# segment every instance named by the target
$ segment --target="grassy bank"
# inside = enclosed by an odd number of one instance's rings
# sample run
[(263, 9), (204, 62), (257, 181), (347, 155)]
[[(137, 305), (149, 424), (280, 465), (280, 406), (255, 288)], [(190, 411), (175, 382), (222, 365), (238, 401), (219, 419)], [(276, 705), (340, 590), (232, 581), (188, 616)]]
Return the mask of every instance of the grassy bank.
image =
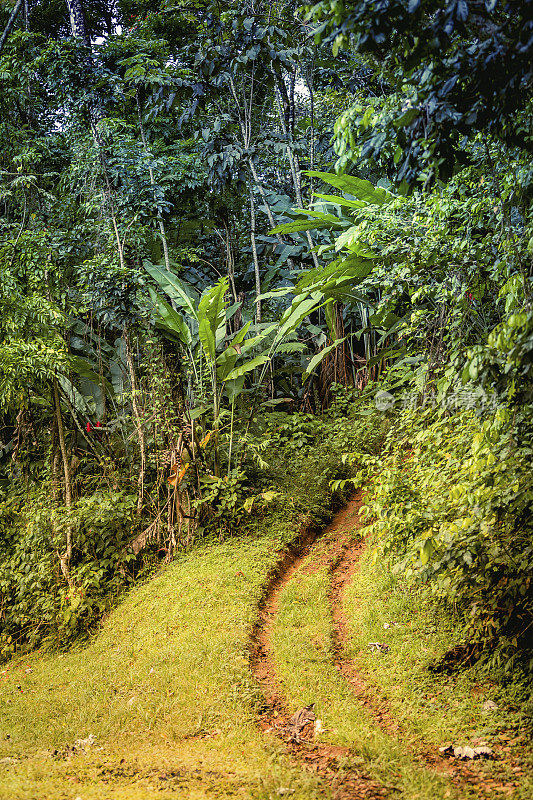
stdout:
[[(2, 800), (115, 799), (139, 800), (156, 788), (160, 797), (239, 797), (268, 798), (287, 788), (295, 798), (307, 799), (321, 795), (316, 779), (290, 766), (278, 741), (259, 732), (253, 718), (261, 696), (250, 674), (247, 656), (248, 637), (266, 576), (277, 559), (277, 552), (305, 525), (327, 522), (332, 499), (328, 481), (344, 471), (334, 445), (337, 431), (351, 428), (348, 420), (321, 427), (321, 442), (309, 441), (309, 451), (291, 455), (277, 471), (277, 483), (266, 473), (262, 480), (279, 492), (264, 514), (248, 524), (247, 534), (201, 545), (183, 553), (148, 582), (131, 590), (120, 605), (107, 617), (99, 633), (88, 646), (57, 655), (37, 651), (4, 665), (0, 671), (0, 794)], [(96, 740), (84, 753), (69, 753), (76, 739), (86, 739), (92, 734)]]
[[(429, 587), (415, 583), (413, 579), (393, 575), (390, 563), (375, 560), (370, 546), (365, 552), (360, 569), (346, 594), (346, 612), (351, 624), (348, 655), (380, 695), (386, 697), (397, 720), (416, 735), (437, 748), (450, 743), (461, 745), (487, 743), (494, 750), (496, 757), (492, 770), (504, 784), (507, 780), (509, 794), (525, 800), (533, 795), (533, 756), (531, 748), (531, 722), (526, 687), (521, 683), (494, 681), (481, 664), (456, 669), (450, 663), (450, 673), (435, 671), (435, 667), (462, 639), (463, 630), (460, 617), (456, 617), (442, 605), (438, 605)], [(367, 643), (376, 641), (389, 645), (390, 651), (386, 654), (371, 652)], [(498, 708), (488, 708), (493, 702)]]
[[(525, 800), (533, 793), (533, 764), (526, 716), (522, 711), (524, 699), (516, 683), (504, 688), (493, 683), (476, 667), (449, 675), (433, 673), (430, 668), (457, 642), (453, 618), (443, 608), (439, 611), (428, 589), (391, 575), (390, 566), (374, 561), (372, 547), (367, 547), (359, 569), (346, 594), (344, 608), (349, 627), (345, 655), (380, 703), (385, 700), (399, 728), (392, 737), (380, 729), (366, 709), (355, 700), (348, 683), (336, 670), (332, 658), (332, 625), (328, 599), (331, 583), (327, 562), (329, 543), (327, 537), (321, 540), (305, 563), (281, 592), (272, 638), (273, 656), (284, 692), (294, 706), (316, 702), (315, 710), (325, 729), (320, 739), (352, 748), (361, 767), (386, 785), (395, 785), (404, 798), (428, 798), (504, 796)], [(495, 760), (473, 764), (473, 785), (456, 786), (433, 768), (424, 769), (415, 757), (423, 742), (424, 751), (438, 755), (438, 747), (449, 744), (474, 746), (483, 742), (494, 748)], [(383, 654), (368, 647), (370, 641), (389, 645), (389, 651)], [(483, 708), (488, 699), (499, 708)]]
[(413, 741), (416, 737), (396, 739), (383, 732), (362, 704), (357, 702), (348, 683), (335, 668), (332, 651), (332, 627), (328, 598), (330, 587), (329, 568), (326, 559), (329, 544), (327, 538), (319, 542), (301, 569), (281, 592), (279, 611), (275, 621), (272, 641), (274, 661), (286, 695), (295, 707), (316, 702), (315, 710), (325, 729), (321, 737), (323, 741), (351, 748), (356, 754), (356, 763), (385, 786), (395, 786), (396, 795), (405, 798), (437, 798), (467, 796), (457, 794), (450, 782), (433, 770), (428, 770), (415, 760)]
[[(274, 529), (259, 538), (205, 547), (182, 557), (147, 584), (134, 590), (106, 622), (100, 634), (87, 649), (45, 658), (37, 654), (7, 666), (1, 677), (0, 700), (3, 709), (0, 733), (0, 795), (6, 800), (37, 798), (144, 798), (151, 785), (157, 785), (162, 798), (180, 794), (202, 797), (213, 791), (222, 798), (234, 794), (265, 798), (282, 786), (292, 787), (296, 797), (311, 798), (318, 791), (313, 781), (291, 771), (277, 746), (270, 747), (254, 725), (252, 712), (258, 697), (250, 678), (246, 655), (247, 636), (265, 574), (275, 561), (277, 548), (290, 536), (290, 529)], [(97, 741), (85, 754), (62, 759), (61, 750), (93, 734)], [(60, 751), (55, 758), (44, 751)]]

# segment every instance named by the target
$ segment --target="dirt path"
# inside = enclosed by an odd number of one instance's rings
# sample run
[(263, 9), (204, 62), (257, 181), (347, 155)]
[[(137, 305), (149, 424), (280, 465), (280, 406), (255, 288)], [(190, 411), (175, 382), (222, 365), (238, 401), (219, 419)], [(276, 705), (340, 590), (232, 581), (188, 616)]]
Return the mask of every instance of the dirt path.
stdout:
[[(344, 533), (337, 538), (334, 548), (330, 552), (329, 568), (331, 579), (331, 586), (329, 596), (333, 626), (332, 633), (334, 661), (336, 668), (349, 684), (354, 696), (365, 708), (382, 730), (391, 736), (397, 738), (403, 735), (402, 727), (395, 718), (385, 698), (381, 697), (366, 681), (346, 655), (349, 625), (344, 612), (344, 593), (353, 580), (355, 572), (359, 569), (361, 558), (366, 545), (365, 540), (354, 539), (352, 535)], [(466, 780), (473, 782), (471, 773), (459, 762), (454, 763), (426, 747), (420, 740), (416, 746), (415, 758), (425, 766), (453, 777), (456, 784), (461, 784)], [(363, 500), (358, 495), (348, 505), (352, 513), (352, 528), (363, 527), (357, 515)]]
[[(336, 800), (347, 800), (357, 798), (364, 800), (380, 800), (391, 795), (392, 788), (380, 785), (350, 763), (355, 754), (347, 748), (313, 741), (313, 726), (307, 726), (297, 741), (288, 723), (295, 709), (289, 709), (280, 689), (272, 661), (271, 637), (274, 618), (277, 612), (280, 593), (304, 563), (317, 537), (317, 531), (303, 531), (285, 552), (266, 586), (259, 608), (259, 618), (252, 634), (251, 649), (251, 663), (254, 675), (264, 691), (265, 703), (259, 722), (262, 730), (276, 733), (286, 744), (290, 757), (312, 770), (322, 779)], [(347, 506), (335, 518), (323, 535), (330, 535), (344, 529), (351, 509)]]
[[(409, 735), (396, 720), (386, 699), (379, 695), (378, 691), (367, 682), (347, 656), (347, 646), (349, 625), (344, 612), (344, 594), (359, 567), (366, 544), (365, 540), (356, 540), (351, 536), (344, 534), (337, 539), (331, 554), (329, 565), (331, 584), (329, 597), (333, 624), (332, 632), (334, 660), (337, 669), (349, 684), (356, 699), (362, 704), (382, 730), (396, 738)], [(509, 782), (500, 780), (493, 775), (484, 774), (484, 765), (482, 761), (466, 761), (452, 760), (441, 755), (436, 748), (431, 748), (420, 739), (414, 743), (414, 758), (424, 766), (450, 776), (453, 784), (459, 789), (473, 788), (482, 795), (493, 798), (495, 792), (509, 792)], [(352, 528), (363, 527), (357, 515), (363, 500), (358, 496), (348, 503), (347, 508), (351, 508), (355, 517)]]
[[(403, 738), (404, 732), (394, 716), (388, 703), (361, 675), (347, 656), (348, 626), (343, 607), (344, 593), (359, 566), (366, 542), (354, 539), (353, 532), (360, 524), (358, 514), (362, 501), (359, 494), (341, 510), (322, 534), (328, 541), (318, 560), (307, 561), (317, 537), (317, 532), (304, 531), (284, 554), (266, 587), (259, 609), (259, 618), (252, 635), (251, 654), (252, 669), (263, 690), (266, 703), (258, 721), (264, 731), (274, 732), (285, 741), (290, 757), (316, 772), (332, 792), (334, 798), (345, 800), (349, 798), (367, 798), (374, 799), (394, 796), (398, 790), (394, 787), (381, 785), (350, 763), (358, 754), (348, 749), (314, 741), (313, 725), (309, 725), (302, 734), (301, 741), (297, 741), (289, 725), (289, 720), (295, 709), (289, 709), (280, 689), (273, 662), (271, 640), (274, 621), (281, 592), (299, 569), (309, 572), (326, 565), (332, 579), (329, 597), (332, 619), (333, 657), (336, 668), (348, 683), (357, 702), (361, 703), (378, 726), (388, 735), (396, 739)], [(478, 763), (472, 765), (447, 759), (421, 741), (416, 741), (413, 757), (424, 767), (448, 777), (456, 789), (491, 795), (502, 785), (496, 778), (478, 774)]]

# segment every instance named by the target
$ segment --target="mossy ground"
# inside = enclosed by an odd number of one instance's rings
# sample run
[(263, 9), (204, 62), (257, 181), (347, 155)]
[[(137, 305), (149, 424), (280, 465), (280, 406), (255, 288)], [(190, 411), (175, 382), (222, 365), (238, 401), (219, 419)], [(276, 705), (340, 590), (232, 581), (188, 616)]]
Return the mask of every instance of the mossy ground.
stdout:
[[(312, 456), (301, 459), (279, 483), (283, 493), (245, 535), (194, 547), (141, 586), (135, 587), (109, 616), (90, 644), (60, 655), (37, 652), (15, 660), (0, 669), (0, 800), (143, 800), (148, 796), (193, 798), (236, 797), (264, 800), (288, 794), (297, 800), (328, 796), (328, 788), (289, 760), (284, 743), (258, 728), (255, 717), (263, 699), (251, 672), (248, 655), (249, 638), (266, 579), (282, 548), (307, 523), (326, 522), (331, 504), (328, 481), (335, 476), (335, 456), (327, 451), (328, 476), (318, 479), (325, 457), (318, 446)], [(324, 740), (352, 747), (359, 765), (387, 786), (395, 786), (406, 800), (469, 797), (475, 790), (460, 791), (438, 772), (424, 769), (412, 754), (420, 738), (436, 748), (451, 741), (464, 744), (477, 737), (487, 739), (501, 758), (495, 763), (508, 795), (527, 800), (533, 793), (520, 695), (499, 688), (476, 669), (449, 676), (434, 676), (427, 667), (457, 640), (453, 619), (436, 607), (427, 589), (391, 576), (389, 564), (374, 562), (370, 546), (345, 598), (348, 654), (372, 687), (386, 698), (407, 736), (391, 739), (354, 700), (348, 686), (336, 670), (332, 658), (332, 625), (329, 610), (328, 536), (321, 539), (311, 558), (314, 567), (295, 574), (282, 593), (272, 635), (274, 663), (287, 701), (296, 708), (314, 701), (325, 728)], [(83, 753), (68, 755), (67, 748), (92, 734), (96, 741)], [(372, 654), (367, 645), (371, 640), (390, 644), (388, 655)], [(484, 700), (493, 698), (501, 708), (487, 715), (481, 714)]]
[[(184, 555), (149, 582), (133, 590), (106, 621), (99, 635), (88, 647), (62, 655), (49, 656), (36, 654), (5, 666), (0, 687), (0, 758), (18, 760), (0, 764), (0, 795), (3, 800), (116, 799), (138, 800), (157, 788), (157, 797), (242, 797), (267, 798), (279, 788), (294, 789), (293, 798), (317, 797), (316, 780), (290, 767), (278, 743), (263, 736), (254, 724), (253, 711), (259, 697), (248, 668), (247, 639), (262, 585), (288, 530), (282, 528), (261, 536), (208, 546)], [(61, 750), (93, 733), (97, 742), (83, 754), (61, 759)]]
[[(345, 606), (351, 634), (347, 644), (347, 655), (380, 693), (387, 698), (396, 719), (418, 736), (437, 748), (448, 743), (462, 745), (479, 741), (487, 742), (495, 751), (496, 759), (491, 766), (502, 782), (509, 781), (509, 793), (524, 800), (533, 796), (533, 754), (531, 746), (531, 700), (527, 701), (527, 685), (500, 677), (497, 682), (488, 675), (483, 663), (453, 670), (451, 674), (437, 673), (431, 668), (440, 662), (443, 655), (460, 641), (465, 633), (463, 624), (435, 601), (429, 587), (392, 573), (392, 564), (375, 560), (373, 546), (366, 547), (361, 565), (346, 593)], [(369, 650), (368, 642), (378, 641), (390, 646), (389, 654), (383, 655)], [(498, 710), (484, 710), (487, 699), (497, 704)], [(513, 781), (519, 785), (512, 789)]]

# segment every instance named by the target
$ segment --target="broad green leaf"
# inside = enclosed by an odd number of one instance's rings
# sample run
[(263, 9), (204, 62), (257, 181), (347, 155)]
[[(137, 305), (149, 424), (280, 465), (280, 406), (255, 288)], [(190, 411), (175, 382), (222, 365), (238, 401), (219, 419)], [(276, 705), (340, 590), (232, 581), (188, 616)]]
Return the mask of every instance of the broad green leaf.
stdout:
[(86, 399), (66, 376), (58, 374), (57, 379), (61, 388), (71, 403), (80, 414), (89, 414), (93, 412)]
[(216, 354), (216, 340), (215, 333), (212, 329), (209, 321), (206, 316), (202, 316), (199, 321), (199, 336), (206, 359), (212, 364), (215, 362)]
[(216, 337), (218, 329), (225, 324), (225, 295), (228, 289), (229, 283), (228, 279), (224, 277), (213, 286), (203, 293), (198, 305), (199, 334), (206, 357), (212, 364), (216, 358)]
[(264, 300), (274, 298), (280, 298), (289, 294), (293, 292), (294, 290), (292, 286), (283, 286), (260, 295), (256, 300)]
[(358, 278), (363, 279), (367, 277), (374, 268), (373, 260), (355, 253), (342, 254), (328, 265), (328, 272), (332, 277), (346, 275), (348, 274), (354, 278)]
[(234, 368), (239, 355), (239, 354), (236, 348), (230, 345), (216, 358), (217, 368), (217, 376), (219, 380), (224, 381), (226, 377)]
[(275, 330), (278, 328), (277, 323), (268, 326), (262, 331), (255, 336), (245, 340), (241, 346), (241, 354), (244, 354), (250, 350), (262, 341)]
[(306, 350), (307, 346), (302, 342), (285, 342), (276, 347), (276, 354), (283, 353), (302, 352)]
[(240, 345), (243, 341), (251, 325), (251, 321), (249, 321), (236, 333), (229, 345), (234, 347)]
[(109, 380), (102, 376), (96, 371), (95, 366), (92, 362), (82, 357), (76, 356), (71, 356), (70, 361), (73, 369), (78, 375), (91, 381), (98, 386), (104, 385), (106, 391), (111, 395), (114, 393), (113, 386)]
[(164, 328), (174, 333), (186, 346), (190, 346), (192, 342), (192, 335), (190, 330), (182, 316), (172, 308), (172, 306), (168, 303), (150, 287), (149, 289), (150, 296), (156, 307), (161, 319)]
[(304, 215), (304, 214), (316, 219), (329, 223), (334, 227), (338, 226), (342, 226), (347, 223), (336, 216), (332, 214), (319, 211), (318, 210), (308, 209), (295, 208), (293, 211), (300, 214)]
[(276, 497), (280, 495), (280, 492), (278, 492), (274, 490), (266, 490), (261, 493), (261, 496), (264, 501), (268, 503), (270, 502)]
[(332, 344), (324, 348), (318, 353), (313, 356), (308, 365), (302, 377), (302, 383), (304, 383), (314, 370), (330, 352), (343, 342), (348, 337), (343, 337), (343, 338), (335, 340)]
[(333, 226), (332, 222), (320, 220), (302, 220), (283, 224), (274, 228), (269, 231), (270, 234), (283, 233), (296, 233), (310, 230), (329, 229), (333, 227), (343, 228), (344, 227), (340, 224)]
[(404, 354), (406, 352), (405, 348), (401, 348), (389, 347), (391, 348), (386, 348), (380, 351), (366, 362), (366, 367), (370, 368), (381, 362), (384, 359), (392, 359)]
[(354, 208), (358, 209), (366, 206), (366, 202), (359, 200), (350, 200), (343, 197), (343, 196), (314, 193), (313, 196), (327, 201), (327, 202), (336, 204), (343, 207)]
[(376, 188), (367, 180), (352, 176), (321, 172), (312, 170), (303, 172), (309, 176), (317, 177), (324, 182), (352, 195), (368, 204), (375, 205), (382, 205), (394, 199), (392, 194), (381, 188)]
[(145, 261), (143, 263), (145, 269), (169, 296), (183, 307), (191, 317), (198, 320), (196, 305), (196, 301), (197, 293), (183, 282), (173, 273), (163, 268)]
[(232, 319), (236, 312), (242, 307), (242, 303), (240, 302), (236, 302), (238, 303), (234, 303), (226, 309), (225, 316), (226, 314), (226, 320), (228, 320)]
[(244, 386), (245, 378), (244, 374), (242, 376), (229, 380), (225, 380), (224, 387), (230, 403), (233, 403), (237, 397), (242, 391)]
[(335, 250), (338, 251), (345, 247), (347, 248), (357, 256), (367, 258), (375, 259), (377, 256), (374, 252), (369, 249), (367, 245), (357, 240), (360, 233), (358, 226), (352, 226), (337, 237), (335, 241)]
[(255, 498), (253, 497), (249, 497), (244, 501), (243, 505), (243, 509), (249, 513), (251, 512)]
[(263, 365), (269, 361), (269, 355), (264, 354), (254, 358), (242, 365), (236, 368), (225, 377), (225, 382), (239, 378), (258, 367)]
[(418, 109), (412, 108), (403, 113), (400, 117), (393, 121), (393, 125), (397, 128), (405, 127), (411, 124), (416, 117), (419, 116), (420, 112)]
[(297, 297), (283, 315), (280, 321), (277, 337), (280, 340), (296, 329), (303, 319), (314, 309), (320, 305), (321, 296), (319, 292), (314, 292), (309, 296)]
[(420, 550), (420, 560), (423, 565), (427, 564), (434, 549), (433, 544), (433, 539), (427, 539), (422, 546)]

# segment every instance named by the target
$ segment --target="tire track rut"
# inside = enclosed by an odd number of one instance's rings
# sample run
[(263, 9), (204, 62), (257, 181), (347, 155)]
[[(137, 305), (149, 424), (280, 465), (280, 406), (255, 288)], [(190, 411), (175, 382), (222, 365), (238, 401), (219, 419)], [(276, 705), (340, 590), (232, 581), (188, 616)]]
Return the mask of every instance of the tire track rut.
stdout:
[[(297, 538), (288, 546), (271, 574), (258, 607), (258, 618), (251, 635), (250, 659), (252, 670), (263, 691), (265, 703), (259, 717), (260, 727), (266, 732), (273, 732), (286, 743), (287, 751), (291, 759), (313, 771), (331, 791), (334, 800), (381, 800), (392, 796), (396, 791), (394, 787), (380, 784), (352, 763), (357, 754), (345, 747), (313, 741), (313, 730), (305, 729), (297, 740), (292, 734), (288, 722), (294, 710), (289, 708), (280, 688), (272, 661), (271, 633), (281, 591), (303, 565), (320, 533), (317, 529), (307, 528), (302, 530)], [(323, 533), (333, 533), (346, 514), (346, 509), (342, 509)]]
[(443, 756), (421, 739), (417, 739), (396, 720), (388, 702), (378, 691), (367, 682), (347, 655), (349, 636), (349, 625), (344, 612), (344, 595), (360, 565), (367, 541), (363, 539), (354, 539), (353, 530), (364, 526), (358, 518), (359, 509), (363, 502), (359, 493), (349, 504), (354, 510), (354, 523), (349, 534), (344, 534), (337, 539), (331, 553), (328, 568), (330, 576), (329, 602), (332, 621), (332, 642), (333, 658), (336, 668), (349, 685), (354, 696), (364, 707), (383, 731), (394, 738), (409, 738), (414, 744), (413, 758), (423, 766), (449, 776), (456, 789), (466, 791), (470, 788), (487, 797), (493, 797), (495, 792), (510, 788), (508, 782), (503, 782), (494, 776), (481, 775), (475, 768), (483, 764), (452, 760)]

